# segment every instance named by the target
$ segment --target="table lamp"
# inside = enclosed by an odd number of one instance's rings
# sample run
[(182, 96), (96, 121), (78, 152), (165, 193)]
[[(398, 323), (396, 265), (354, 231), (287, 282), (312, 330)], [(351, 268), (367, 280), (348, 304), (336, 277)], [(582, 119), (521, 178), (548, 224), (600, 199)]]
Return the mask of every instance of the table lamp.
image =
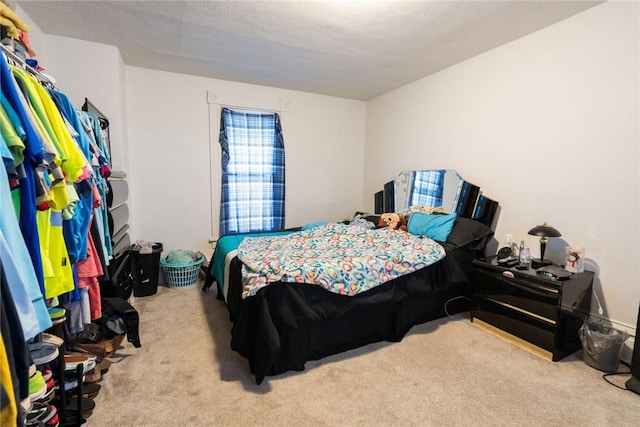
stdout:
[(529, 230), (527, 234), (535, 236), (540, 236), (540, 259), (535, 258), (531, 260), (531, 267), (535, 269), (552, 264), (552, 262), (544, 259), (544, 256), (547, 242), (549, 237), (560, 237), (561, 233), (557, 230), (545, 222), (543, 225), (539, 225)]

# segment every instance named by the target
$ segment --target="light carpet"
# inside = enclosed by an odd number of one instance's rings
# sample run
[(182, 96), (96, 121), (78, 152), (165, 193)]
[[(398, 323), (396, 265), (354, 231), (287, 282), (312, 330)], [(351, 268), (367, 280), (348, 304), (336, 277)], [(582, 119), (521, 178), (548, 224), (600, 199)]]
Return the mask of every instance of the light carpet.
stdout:
[[(602, 373), (584, 364), (579, 352), (557, 363), (547, 361), (474, 326), (465, 313), (415, 326), (400, 343), (378, 343), (308, 363), (304, 372), (291, 372), (268, 378), (259, 386), (250, 374), (248, 362), (230, 349), (231, 325), (225, 305), (217, 300), (215, 291), (200, 293), (200, 282), (187, 288), (159, 287), (157, 294), (132, 301), (140, 316), (141, 348), (136, 349), (125, 340), (115, 355), (113, 364), (101, 383), (101, 393), (95, 398), (96, 408), (88, 421), (90, 426), (469, 426), (640, 426), (640, 396), (617, 388), (603, 380)], [(622, 387), (628, 376), (611, 378)]]

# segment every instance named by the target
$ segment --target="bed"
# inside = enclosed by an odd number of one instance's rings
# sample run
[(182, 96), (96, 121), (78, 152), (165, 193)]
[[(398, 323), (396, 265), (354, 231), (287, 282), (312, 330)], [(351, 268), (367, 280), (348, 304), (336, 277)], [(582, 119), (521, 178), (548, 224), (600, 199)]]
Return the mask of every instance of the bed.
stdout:
[[(244, 239), (265, 236), (259, 233), (225, 236), (219, 240), (210, 262), (203, 289), (209, 289), (215, 282), (218, 292), (218, 299), (226, 303), (232, 324), (231, 348), (247, 359), (252, 374), (259, 385), (267, 377), (292, 370), (303, 371), (307, 362), (380, 341), (398, 342), (415, 325), (468, 309), (469, 283), (472, 261), (484, 248), (493, 235), (492, 228), (475, 219), (457, 216), (446, 240), (438, 242), (445, 256), (427, 266), (392, 279), (356, 295), (344, 295), (329, 291), (323, 287), (301, 281), (292, 283), (290, 277), (256, 288), (248, 295), (242, 279), (242, 262), (238, 257), (237, 252)], [(298, 228), (269, 234), (285, 236), (306, 232)]]

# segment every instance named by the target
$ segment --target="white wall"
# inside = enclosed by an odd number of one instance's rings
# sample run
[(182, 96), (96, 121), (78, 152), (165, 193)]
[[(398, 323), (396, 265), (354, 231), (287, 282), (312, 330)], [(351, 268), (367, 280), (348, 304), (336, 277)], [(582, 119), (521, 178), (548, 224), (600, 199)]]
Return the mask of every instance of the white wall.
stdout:
[(535, 256), (539, 256), (539, 243), (526, 232), (545, 220), (562, 232), (562, 238), (550, 239), (547, 253), (552, 260), (562, 263), (564, 246), (583, 246), (591, 263), (589, 267), (597, 271), (596, 289), (608, 317), (622, 325), (635, 326), (640, 296), (639, 243), (640, 194), (639, 175), (639, 48), (638, 3), (608, 2), (547, 28), (377, 98), (368, 103), (365, 158), (365, 203), (372, 207), (372, 195), (403, 169), (426, 168), (455, 168), (466, 179), (481, 186), (487, 196), (499, 200), (502, 209), (496, 232), (499, 238), (510, 232), (517, 240), (524, 239)]
[(207, 250), (210, 231), (209, 188), (209, 105), (206, 101), (206, 92), (274, 102), (286, 98), (292, 106), (282, 119), (287, 150), (287, 225), (292, 226), (315, 220), (340, 219), (356, 209), (372, 208), (374, 193), (404, 168), (454, 168), (502, 204), (496, 235), (513, 234), (516, 239), (525, 239), (537, 257), (539, 244), (525, 232), (545, 220), (563, 232), (563, 237), (551, 240), (546, 254), (561, 263), (564, 245), (585, 246), (592, 268), (597, 271), (596, 288), (608, 317), (620, 325), (635, 326), (640, 294), (640, 256), (639, 62), (638, 3), (609, 1), (562, 22), (372, 100), (366, 104), (366, 141), (364, 145), (365, 104), (360, 102), (124, 66), (116, 47), (42, 34), (36, 27), (31, 40), (48, 72), (57, 78), (60, 86), (78, 106), (88, 96), (112, 121), (112, 147), (115, 165), (131, 174), (133, 238), (165, 242), (165, 246)]
[[(57, 36), (44, 35), (47, 71), (57, 79), (59, 86), (79, 109), (87, 96), (110, 120), (111, 147), (114, 168), (123, 170), (129, 174), (131, 239), (163, 242), (166, 249), (185, 248), (202, 251), (210, 257), (209, 237), (217, 237), (219, 178), (219, 147), (216, 136), (213, 140), (212, 153), (215, 161), (209, 161), (210, 122), (207, 92), (218, 94), (221, 101), (232, 100), (234, 104), (245, 101), (253, 107), (256, 100), (270, 105), (284, 99), (289, 102), (288, 112), (281, 113), (286, 152), (286, 226), (298, 226), (315, 220), (341, 220), (361, 208), (364, 168), (362, 154), (364, 147), (365, 106), (363, 102), (131, 67), (125, 67), (117, 47)], [(211, 109), (213, 135), (217, 132), (220, 108), (214, 104)], [(212, 172), (214, 196), (210, 202), (210, 163), (215, 167)], [(215, 228), (212, 234), (212, 202)]]
[[(289, 102), (288, 111), (281, 114), (286, 153), (286, 226), (291, 227), (318, 220), (341, 220), (361, 207), (364, 170), (362, 155), (364, 148), (365, 102), (356, 101), (133, 67), (126, 67), (126, 91), (130, 148), (129, 158), (135, 203), (132, 214), (137, 239), (162, 241), (167, 249), (183, 248), (203, 251), (209, 257), (211, 250), (208, 240), (210, 236), (217, 237), (220, 179), (219, 145), (217, 132), (220, 118), (218, 105), (207, 103), (207, 93), (217, 97), (216, 102), (254, 107), (278, 106), (281, 99)], [(210, 223), (213, 210), (215, 228), (212, 233)], [(213, 166), (211, 186), (209, 168), (210, 162)], [(212, 186), (214, 195), (211, 202), (209, 195)]]
[(46, 72), (51, 75), (57, 80), (59, 89), (68, 95), (75, 107), (80, 109), (87, 97), (111, 122), (109, 128), (111, 144), (112, 165), (114, 169), (128, 171), (128, 157), (126, 119), (126, 110), (123, 97), (124, 89), (124, 65), (118, 47), (58, 36), (45, 35), (46, 63), (42, 64), (46, 67)]
[(16, 5), (16, 12), (30, 28), (29, 39), (40, 65), (44, 67), (44, 73), (53, 77), (57, 82), (57, 86), (68, 96), (76, 108), (80, 109), (86, 97), (109, 118), (111, 123), (110, 132), (112, 150), (112, 163), (115, 169), (128, 171), (128, 163), (126, 129), (126, 110), (124, 102), (124, 65), (118, 47), (46, 34), (35, 24), (19, 5)]
[[(44, 43), (45, 35), (39, 27), (24, 11), (18, 4), (13, 3), (13, 5), (9, 2), (9, 7), (13, 7), (17, 15), (29, 26), (30, 30), (28, 35), (31, 47), (35, 54), (35, 59), (39, 60), (39, 64), (46, 64), (46, 49)], [(47, 73), (46, 69), (44, 72)]]

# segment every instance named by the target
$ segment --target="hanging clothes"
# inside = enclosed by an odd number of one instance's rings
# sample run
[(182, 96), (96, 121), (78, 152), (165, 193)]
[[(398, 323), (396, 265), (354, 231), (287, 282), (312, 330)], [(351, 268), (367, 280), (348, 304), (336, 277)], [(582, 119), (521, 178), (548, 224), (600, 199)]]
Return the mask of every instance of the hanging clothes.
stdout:
[(21, 97), (9, 68), (3, 52), (0, 64), (0, 87), (3, 94), (16, 112), (26, 133), (25, 144), (25, 162), (30, 162), (24, 167), (25, 176), (19, 180), (20, 184), (20, 226), (33, 266), (41, 293), (44, 294), (44, 279), (38, 234), (35, 217), (36, 209), (36, 199), (34, 169), (44, 162), (44, 151), (41, 142), (30, 124), (26, 114), (22, 108)]
[[(75, 285), (71, 269), (71, 265), (64, 240), (62, 228), (62, 209), (66, 208), (70, 202), (65, 180), (61, 180), (52, 184), (48, 201), (50, 209), (39, 210), (36, 215), (39, 234), (40, 246), (45, 284), (45, 298), (52, 298), (73, 290)], [(56, 149), (54, 164), (61, 164), (65, 175), (71, 179), (76, 179), (85, 173), (85, 168), (88, 164), (81, 152), (71, 137), (62, 117), (47, 91), (40, 84), (36, 79), (17, 67), (12, 67), (12, 71), (15, 77), (21, 82), (24, 89), (36, 122), (44, 135)]]
[[(11, 275), (10, 285), (13, 289), (14, 301), (19, 301), (18, 311), (22, 325), (22, 330), (27, 340), (52, 326), (42, 293), (39, 288), (34, 266), (28, 251), (16, 217), (13, 209), (0, 209), (0, 233), (2, 237), (2, 242), (6, 242), (6, 251), (2, 251), (2, 258), (5, 270), (10, 271), (11, 266), (15, 265), (15, 272)], [(8, 180), (4, 163), (0, 163), (0, 206), (11, 206), (11, 199)], [(24, 291), (28, 295), (29, 304), (22, 295)]]
[[(3, 200), (13, 197), (11, 204), (3, 204), (2, 214), (3, 218), (10, 212), (18, 225), (17, 230), (23, 241), (23, 247), (30, 263), (39, 292), (29, 293), (24, 310), (24, 325), (30, 336), (42, 327), (39, 317), (46, 313), (45, 297), (53, 305), (69, 306), (80, 310), (72, 329), (81, 329), (88, 319), (96, 319), (102, 315), (99, 279), (105, 277), (112, 250), (111, 246), (106, 203), (107, 186), (106, 177), (110, 174), (106, 135), (100, 127), (100, 119), (94, 114), (76, 110), (65, 94), (55, 89), (46, 88), (25, 69), (7, 64), (6, 58), (2, 52), (0, 106), (0, 123), (4, 125), (0, 137), (11, 142), (0, 144), (0, 150), (5, 168), (0, 172), (3, 176)], [(11, 280), (21, 286), (25, 281)], [(45, 324), (51, 324), (47, 314)], [(13, 205), (15, 210), (3, 208)]]

